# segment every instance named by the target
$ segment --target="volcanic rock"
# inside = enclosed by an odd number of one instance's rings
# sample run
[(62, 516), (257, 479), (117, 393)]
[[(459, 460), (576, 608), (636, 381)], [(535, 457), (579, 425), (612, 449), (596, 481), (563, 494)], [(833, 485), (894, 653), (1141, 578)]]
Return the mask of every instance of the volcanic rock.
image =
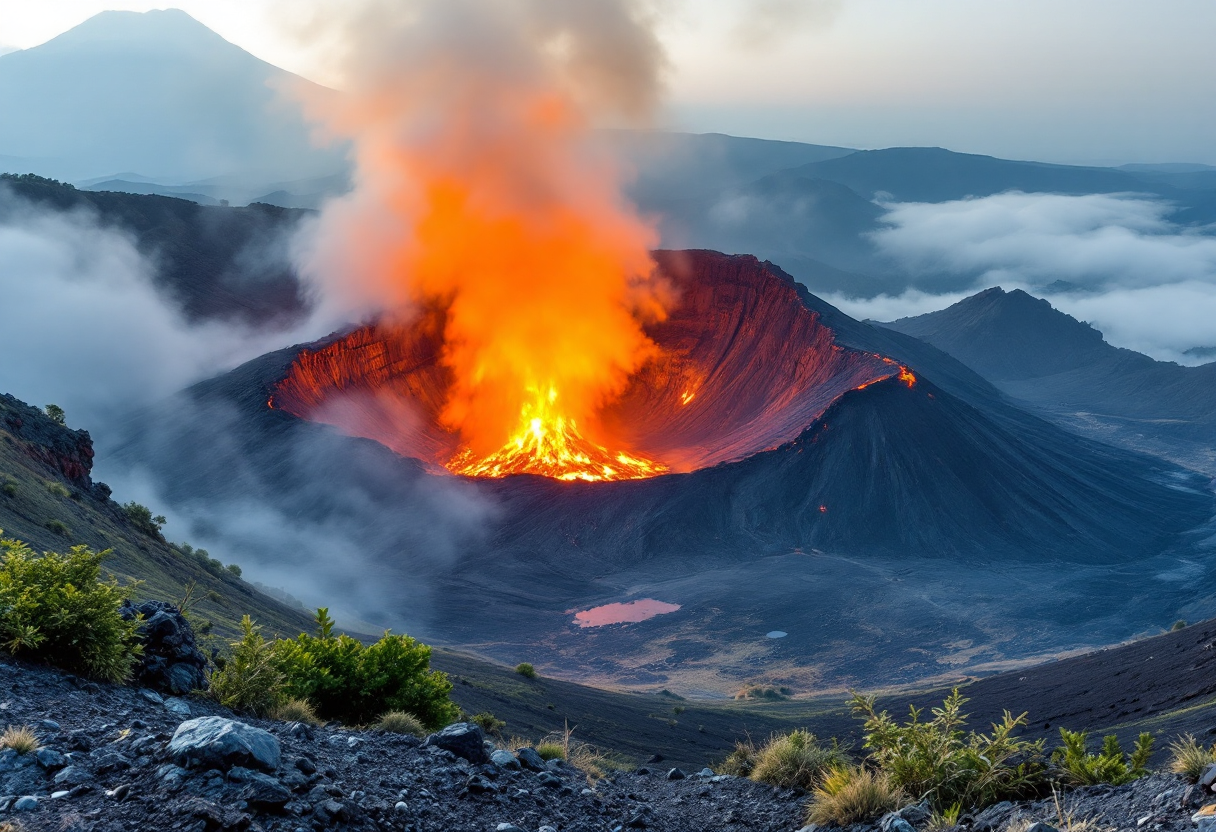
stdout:
[(167, 749), (176, 763), (187, 768), (213, 768), (226, 769), (239, 765), (251, 765), (269, 772), (275, 771), (280, 766), (280, 745), (276, 738), (265, 731), (234, 720), (215, 716), (207, 716), (180, 723)]
[(207, 659), (197, 647), (193, 628), (174, 604), (158, 601), (135, 603), (125, 599), (119, 613), (127, 621), (143, 616), (137, 631), (143, 648), (140, 664), (135, 670), (135, 680), (153, 689), (176, 695), (186, 694), (196, 690), (206, 690), (208, 683), (206, 673)]
[(436, 747), (450, 752), (475, 764), (489, 763), (490, 758), (485, 748), (485, 736), (479, 725), (461, 722), (449, 725), (440, 731), (429, 735), (422, 745), (428, 747)]

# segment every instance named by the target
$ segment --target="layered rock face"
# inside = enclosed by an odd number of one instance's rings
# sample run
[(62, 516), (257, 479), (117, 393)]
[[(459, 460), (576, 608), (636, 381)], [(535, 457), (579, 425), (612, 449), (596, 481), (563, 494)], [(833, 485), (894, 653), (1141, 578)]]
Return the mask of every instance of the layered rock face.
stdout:
[(85, 490), (92, 490), (93, 484), (90, 477), (94, 455), (92, 440), (87, 431), (71, 429), (54, 421), (42, 411), (27, 405), (9, 394), (0, 394), (0, 418), (8, 430), (25, 443), (24, 450), (31, 457), (53, 468), (77, 486)]

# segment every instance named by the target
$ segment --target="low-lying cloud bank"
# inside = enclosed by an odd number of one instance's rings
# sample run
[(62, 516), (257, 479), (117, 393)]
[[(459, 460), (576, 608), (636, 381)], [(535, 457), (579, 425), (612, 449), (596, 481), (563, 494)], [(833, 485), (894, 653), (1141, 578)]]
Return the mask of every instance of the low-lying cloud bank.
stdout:
[(1110, 343), (1142, 352), (1159, 359), (1197, 364), (1197, 359), (1183, 354), (1190, 348), (1216, 346), (1216, 238), (1209, 229), (1183, 229), (1170, 222), (1170, 204), (1129, 194), (1071, 196), (1011, 192), (988, 197), (935, 204), (909, 203), (887, 205), (886, 227), (871, 236), (880, 253), (908, 275), (930, 273), (972, 276), (970, 291), (937, 295), (913, 288), (899, 295), (862, 299), (837, 296), (826, 298), (852, 316), (886, 321), (944, 308), (969, 294), (994, 285), (1024, 289), (1051, 302), (1057, 308), (1100, 329)]
[(192, 383), (313, 333), (321, 334), (313, 321), (287, 331), (260, 332), (237, 324), (214, 321), (192, 323), (153, 286), (155, 266), (137, 247), (134, 239), (119, 229), (103, 226), (87, 211), (59, 212), (37, 206), (0, 188), (0, 296), (3, 300), (5, 360), (0, 361), (0, 390), (39, 406), (53, 402), (65, 408), (73, 425), (98, 429), (132, 409), (163, 398)]

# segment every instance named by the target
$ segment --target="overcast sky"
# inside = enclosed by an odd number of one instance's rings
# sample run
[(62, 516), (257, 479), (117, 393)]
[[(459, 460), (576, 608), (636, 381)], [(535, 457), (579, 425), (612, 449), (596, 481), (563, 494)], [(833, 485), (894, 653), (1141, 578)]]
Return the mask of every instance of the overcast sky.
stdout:
[[(1180, 161), (1216, 163), (1216, 51), (1210, 44), (1216, 28), (1216, 2), (1209, 0), (743, 0), (651, 0), (659, 4), (660, 30), (672, 62), (663, 124), (668, 127), (859, 147), (931, 145), (1014, 158), (1093, 164)], [(287, 32), (303, 0), (181, 0), (176, 4), (231, 41), (264, 59), (322, 82), (334, 81)], [(35, 46), (107, 7), (146, 11), (166, 4), (116, 0), (0, 0), (0, 48)]]

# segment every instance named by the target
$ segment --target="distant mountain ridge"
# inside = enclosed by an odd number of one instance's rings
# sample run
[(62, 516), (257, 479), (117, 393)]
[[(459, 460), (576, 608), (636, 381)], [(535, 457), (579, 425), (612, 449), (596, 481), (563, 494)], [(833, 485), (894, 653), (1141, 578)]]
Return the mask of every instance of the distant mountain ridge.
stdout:
[(920, 339), (948, 353), (1015, 398), (1034, 404), (1075, 430), (1109, 442), (1161, 455), (1216, 475), (1216, 363), (1187, 368), (1110, 345), (1097, 330), (1053, 308), (1050, 303), (1020, 290), (1007, 292), (997, 286), (967, 298), (943, 310), (882, 325)]
[(42, 45), (0, 56), (0, 155), (26, 161), (27, 171), (69, 179), (108, 176), (120, 171), (137, 171), (145, 176), (190, 181), (223, 174), (256, 174), (271, 178), (290, 179), (331, 174), (345, 167), (344, 150), (314, 148), (300, 108), (278, 92), (296, 83), (322, 89), (249, 54), (177, 9), (145, 12), (105, 11)]

